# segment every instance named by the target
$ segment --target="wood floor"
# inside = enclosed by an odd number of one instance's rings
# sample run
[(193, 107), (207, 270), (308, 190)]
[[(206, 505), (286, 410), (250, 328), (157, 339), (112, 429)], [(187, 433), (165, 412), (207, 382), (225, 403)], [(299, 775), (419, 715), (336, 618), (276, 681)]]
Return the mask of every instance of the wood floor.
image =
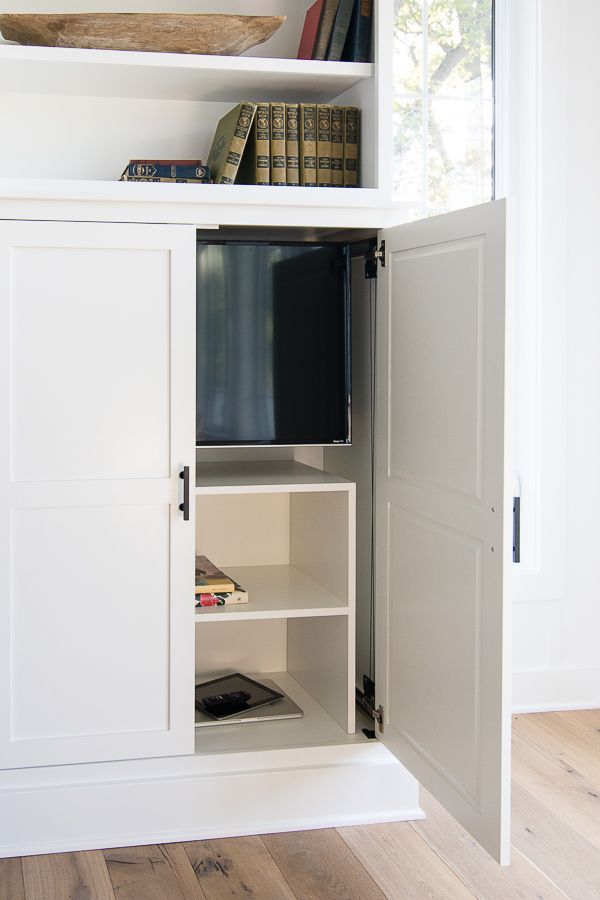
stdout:
[(0, 900), (219, 900), (254, 897), (258, 900), (403, 900), (462, 898), (486, 900), (535, 900), (593, 900), (600, 897), (600, 710), (515, 716), (514, 721), (513, 756), (513, 846), (511, 867), (500, 869), (429, 795), (423, 799), (427, 820), (411, 823), (357, 827), (229, 839), (0, 860)]

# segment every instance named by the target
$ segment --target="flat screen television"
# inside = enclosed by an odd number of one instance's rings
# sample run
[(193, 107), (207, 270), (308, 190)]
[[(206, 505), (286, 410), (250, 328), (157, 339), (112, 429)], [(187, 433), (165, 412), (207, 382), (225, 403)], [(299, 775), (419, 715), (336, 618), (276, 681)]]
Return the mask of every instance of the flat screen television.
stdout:
[(254, 242), (199, 240), (197, 250), (197, 401), (196, 442), (198, 447), (242, 445), (318, 445), (347, 444), (351, 442), (350, 425), (351, 380), (350, 359), (350, 248), (346, 243)]

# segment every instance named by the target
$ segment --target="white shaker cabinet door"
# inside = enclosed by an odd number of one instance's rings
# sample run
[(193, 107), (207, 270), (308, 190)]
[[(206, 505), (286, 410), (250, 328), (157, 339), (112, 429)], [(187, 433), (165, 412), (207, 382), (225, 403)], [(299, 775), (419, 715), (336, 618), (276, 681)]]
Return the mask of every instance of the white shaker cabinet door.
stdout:
[(0, 442), (0, 767), (32, 766), (193, 752), (193, 579), (194, 547), (193, 518), (184, 522), (182, 469), (194, 465), (195, 367), (195, 233), (192, 227), (80, 223), (4, 222), (0, 224), (0, 407), (2, 427)]
[(508, 862), (510, 799), (510, 726), (507, 604), (503, 599), (507, 568), (511, 563), (511, 503), (506, 491), (505, 346), (505, 203), (500, 201), (383, 231), (386, 260), (378, 281), (376, 563), (377, 603), (377, 700), (384, 708), (383, 742), (498, 861)]

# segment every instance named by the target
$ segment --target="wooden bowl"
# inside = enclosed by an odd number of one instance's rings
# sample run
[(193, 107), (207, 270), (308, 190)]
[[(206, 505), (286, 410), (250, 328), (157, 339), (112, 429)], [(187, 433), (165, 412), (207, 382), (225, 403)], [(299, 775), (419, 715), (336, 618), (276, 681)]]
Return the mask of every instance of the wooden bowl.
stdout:
[(85, 14), (0, 14), (0, 30), (5, 39), (26, 45), (95, 49), (107, 49), (236, 56), (270, 38), (285, 20), (285, 17), (214, 14), (130, 13), (89, 13)]

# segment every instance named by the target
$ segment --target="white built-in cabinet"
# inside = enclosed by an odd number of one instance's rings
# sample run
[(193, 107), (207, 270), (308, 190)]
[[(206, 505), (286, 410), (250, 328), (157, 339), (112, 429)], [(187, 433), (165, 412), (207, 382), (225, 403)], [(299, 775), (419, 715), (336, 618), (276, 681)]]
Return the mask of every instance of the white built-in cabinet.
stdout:
[[(415, 777), (429, 788), (496, 858), (508, 861), (509, 706), (504, 586), (511, 547), (505, 484), (506, 413), (504, 203), (496, 203), (413, 224), (401, 224), (406, 212), (391, 205), (391, 1), (379, 0), (376, 10), (373, 64), (338, 64), (247, 56), (240, 59), (0, 47), (3, 119), (14, 141), (0, 151), (16, 178), (0, 180), (0, 408), (3, 422), (0, 449), (0, 795), (7, 813), (0, 829), (0, 855), (419, 817)], [(354, 706), (356, 603), (356, 479), (327, 454), (197, 454), (195, 450), (195, 229), (264, 228), (299, 236), (372, 235), (386, 247), (377, 278), (374, 429), (375, 544), (377, 740), (368, 740), (356, 726)], [(319, 100), (361, 105), (364, 136), (361, 190), (129, 184), (112, 181), (129, 156), (205, 156), (215, 122), (240, 97)], [(233, 669), (273, 678), (305, 711), (300, 720), (195, 729), (193, 682)], [(194, 552), (206, 553), (250, 591), (248, 606), (193, 611)], [(306, 7), (278, 0), (290, 17), (278, 39), (278, 54), (293, 57)], [(43, 146), (42, 178), (30, 178), (29, 146)], [(356, 417), (355, 436), (370, 444), (370, 417)]]

